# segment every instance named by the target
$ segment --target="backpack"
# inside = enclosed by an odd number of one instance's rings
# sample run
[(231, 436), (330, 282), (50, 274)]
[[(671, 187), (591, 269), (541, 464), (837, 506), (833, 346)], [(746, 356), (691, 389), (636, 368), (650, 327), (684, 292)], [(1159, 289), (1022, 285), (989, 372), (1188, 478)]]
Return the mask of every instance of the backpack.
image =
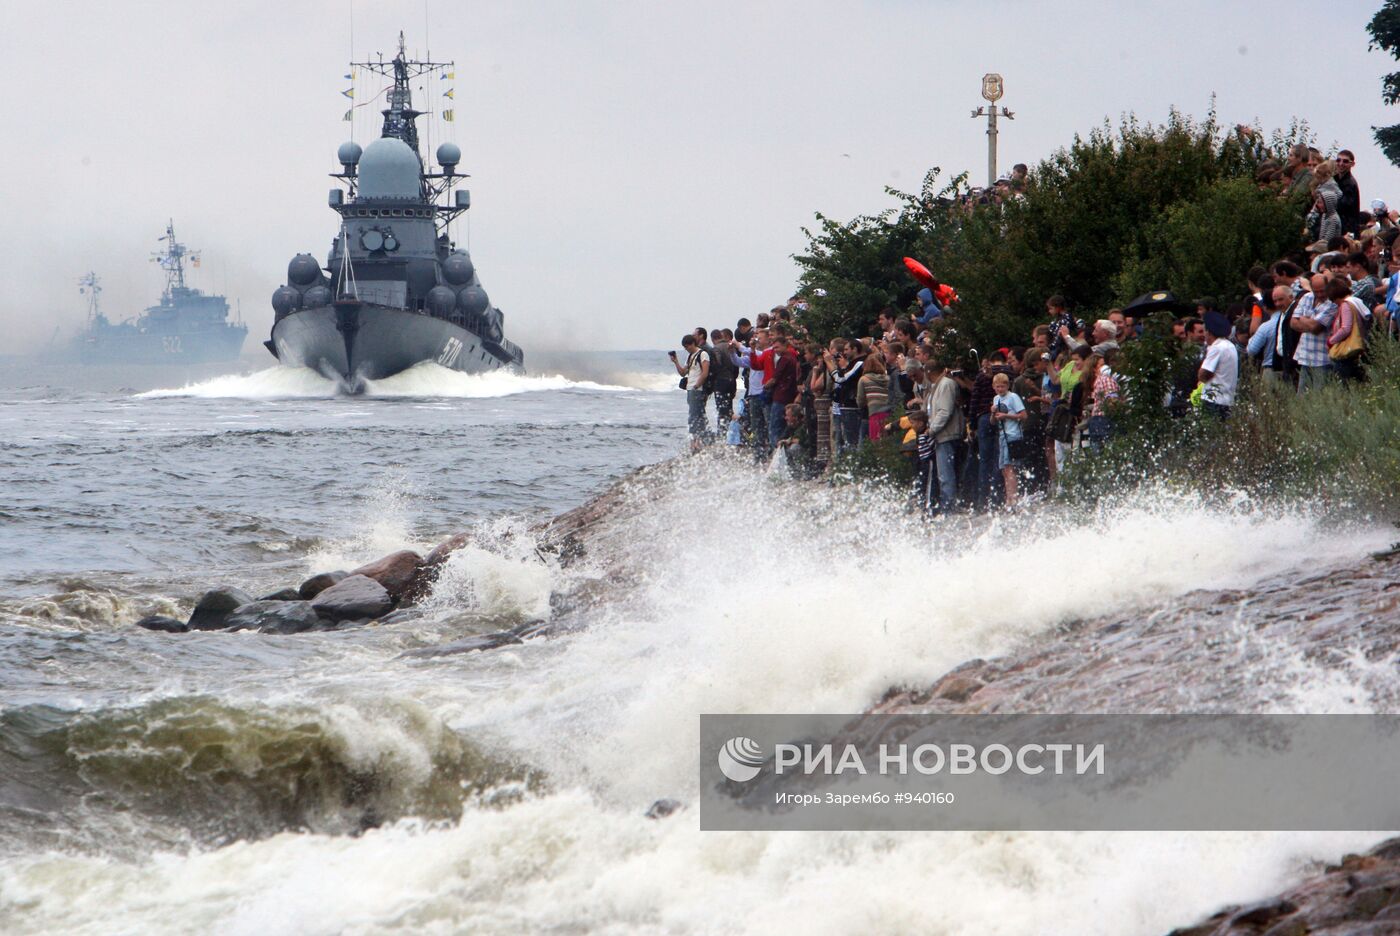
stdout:
[(705, 394), (711, 394), (715, 391), (717, 373), (714, 354), (706, 351), (702, 348), (697, 353), (705, 354), (709, 355), (709, 361), (710, 365), (706, 379), (703, 387)]
[(1064, 399), (1056, 402), (1049, 419), (1046, 430), (1048, 435), (1054, 440), (1063, 444), (1072, 442), (1075, 423), (1070, 403)]

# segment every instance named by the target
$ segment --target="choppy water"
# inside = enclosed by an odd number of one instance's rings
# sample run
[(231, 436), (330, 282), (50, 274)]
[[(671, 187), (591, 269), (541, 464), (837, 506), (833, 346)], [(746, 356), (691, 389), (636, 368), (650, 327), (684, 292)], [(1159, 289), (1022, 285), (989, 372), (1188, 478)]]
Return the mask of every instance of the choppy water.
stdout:
[[(657, 797), (693, 803), (700, 712), (861, 711), (894, 686), (924, 686), (964, 660), (1014, 651), (1078, 618), (1158, 609), (1193, 589), (1233, 588), (1352, 562), (1394, 539), (1394, 530), (1264, 506), (1143, 492), (1089, 517), (1054, 514), (924, 528), (874, 494), (796, 490), (737, 467), (697, 460), (637, 495), (623, 521), (601, 530), (583, 561), (566, 567), (535, 548), (530, 521), (578, 503), (614, 475), (682, 448), (684, 403), (650, 358), (621, 358), (529, 377), (466, 378), (428, 370), (374, 386), (367, 398), (334, 398), (319, 377), (280, 370), (151, 387), (123, 377), (107, 388), (64, 389), (38, 371), (10, 372), (0, 409), (0, 930), (73, 933), (694, 932), (1156, 933), (1279, 886), (1307, 862), (1371, 843), (1359, 835), (927, 834), (699, 834), (691, 808), (660, 822), (642, 816)], [(204, 586), (230, 583), (257, 593), (472, 528), (478, 540), (454, 556), (422, 616), (408, 623), (321, 634), (154, 634), (130, 626), (148, 611), (183, 611)], [(400, 654), (523, 620), (568, 616), (569, 633), (483, 654), (423, 659)], [(1304, 710), (1344, 695), (1351, 711), (1377, 706), (1377, 674), (1339, 694), (1348, 673), (1311, 669), (1288, 698)], [(1230, 679), (1230, 705), (1278, 710), (1278, 686), (1239, 687), (1239, 667), (1202, 668), (1181, 707), (1208, 705), (1213, 678)], [(1092, 697), (1113, 711), (1115, 686)]]

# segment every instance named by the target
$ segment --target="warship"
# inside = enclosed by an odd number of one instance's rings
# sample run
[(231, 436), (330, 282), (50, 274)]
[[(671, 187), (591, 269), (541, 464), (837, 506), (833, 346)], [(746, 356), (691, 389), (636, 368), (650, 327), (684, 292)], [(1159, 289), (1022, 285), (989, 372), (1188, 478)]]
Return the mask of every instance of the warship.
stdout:
[(328, 205), (341, 219), (324, 267), (309, 253), (298, 253), (288, 264), (287, 283), (273, 292), (274, 323), (266, 347), (282, 364), (313, 368), (353, 393), (363, 390), (365, 381), (384, 378), (426, 361), (469, 374), (523, 367), (523, 352), (503, 335), (503, 313), (489, 301), (468, 251), (455, 247), (448, 225), (470, 207), (470, 191), (457, 185), (469, 176), (456, 171), (462, 154), (456, 144), (444, 141), (435, 152), (438, 171), (430, 171), (420, 153), (416, 119), (424, 113), (414, 109), (409, 82), (454, 65), (408, 59), (400, 32), (397, 55), (390, 61), (352, 62), (351, 66), (389, 79), (381, 135), (363, 148), (353, 141), (340, 145), (337, 156), (342, 171), (330, 174), (339, 184), (329, 192)]
[(137, 317), (113, 324), (101, 311), (99, 301), (102, 288), (95, 273), (86, 274), (79, 282), (80, 292), (88, 297), (87, 321), (82, 332), (74, 339), (70, 354), (83, 364), (194, 364), (232, 361), (238, 357), (248, 330), (242, 322), (229, 322), (229, 307), (225, 296), (207, 294), (186, 284), (186, 261), (197, 268), (200, 256), (176, 240), (172, 219), (160, 240), (165, 246), (151, 257), (165, 271), (166, 285), (160, 301)]

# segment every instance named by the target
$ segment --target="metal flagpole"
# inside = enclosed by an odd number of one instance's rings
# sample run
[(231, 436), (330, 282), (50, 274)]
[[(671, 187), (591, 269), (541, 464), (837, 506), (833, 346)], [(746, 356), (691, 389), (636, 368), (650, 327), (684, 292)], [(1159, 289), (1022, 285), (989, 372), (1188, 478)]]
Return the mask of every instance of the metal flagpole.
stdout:
[(988, 138), (988, 177), (987, 188), (995, 186), (997, 176), (997, 120), (999, 116), (1014, 120), (1012, 112), (1005, 108), (998, 108), (996, 103), (1003, 95), (1004, 88), (1002, 76), (997, 73), (987, 73), (982, 80), (982, 96), (989, 102), (989, 106), (980, 107), (973, 111), (971, 117), (976, 118), (986, 116), (988, 124), (987, 134)]

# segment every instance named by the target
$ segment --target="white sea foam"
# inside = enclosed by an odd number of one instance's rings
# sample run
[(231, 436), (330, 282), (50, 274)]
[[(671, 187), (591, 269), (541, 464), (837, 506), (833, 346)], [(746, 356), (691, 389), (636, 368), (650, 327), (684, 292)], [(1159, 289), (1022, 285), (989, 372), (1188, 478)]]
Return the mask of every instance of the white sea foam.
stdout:
[(338, 384), (309, 368), (275, 366), (248, 374), (228, 374), (178, 388), (152, 390), (135, 395), (137, 399), (156, 399), (176, 397), (266, 399), (291, 398), (319, 398), (335, 396)]
[[(1373, 833), (927, 833), (699, 833), (693, 807), (658, 823), (641, 817), (650, 800), (671, 795), (694, 807), (699, 713), (860, 711), (893, 684), (923, 685), (969, 657), (1001, 654), (1070, 620), (1160, 603), (1197, 588), (1244, 588), (1282, 570), (1345, 563), (1387, 542), (1390, 530), (1342, 527), (1322, 517), (1240, 501), (1223, 507), (1164, 492), (1142, 492), (1090, 515), (1056, 514), (920, 526), (887, 499), (857, 491), (775, 491), (771, 482), (698, 462), (679, 478), (639, 494), (640, 511), (608, 545), (635, 580), (591, 612), (589, 629), (508, 655), (473, 655), (386, 673), (387, 685), (429, 707), (460, 732), (497, 741), (548, 772), (553, 791), (505, 809), (468, 807), (461, 824), (430, 828), (406, 822), (351, 838), (293, 834), (186, 855), (160, 854), (141, 864), (74, 855), (29, 855), (0, 867), (0, 910), (23, 927), (80, 933), (217, 929), (231, 933), (618, 931), (839, 933), (932, 931), (947, 934), (1156, 934), (1279, 889), (1311, 859), (1331, 859), (1379, 840)], [(476, 551), (454, 560), (439, 601), (530, 604), (555, 573), (521, 556)], [(1369, 667), (1351, 680), (1324, 670), (1293, 672), (1316, 688), (1294, 699), (1362, 711), (1370, 698), (1338, 687), (1398, 677)], [(1277, 710), (1277, 693), (1265, 691), (1259, 707)]]
[[(674, 381), (667, 376), (643, 372), (609, 372), (600, 380), (575, 378), (560, 372), (535, 374), (501, 371), (479, 374), (468, 374), (442, 367), (434, 362), (423, 362), (398, 374), (380, 380), (366, 381), (365, 391), (369, 396), (385, 398), (494, 398), (526, 393), (574, 390), (604, 392), (651, 391), (657, 392), (675, 389)], [(311, 369), (275, 366), (248, 374), (221, 376), (179, 388), (157, 389), (137, 394), (136, 399), (157, 399), (177, 397), (266, 399), (331, 397), (340, 392), (340, 384)]]
[(442, 367), (434, 362), (423, 362), (396, 375), (376, 381), (367, 381), (367, 394), (378, 397), (430, 397), (493, 398), (533, 392), (580, 390), (607, 392), (672, 389), (673, 383), (650, 374), (609, 374), (609, 379), (619, 381), (614, 383), (572, 378), (561, 373), (519, 373), (501, 370), (480, 374), (468, 374)]

